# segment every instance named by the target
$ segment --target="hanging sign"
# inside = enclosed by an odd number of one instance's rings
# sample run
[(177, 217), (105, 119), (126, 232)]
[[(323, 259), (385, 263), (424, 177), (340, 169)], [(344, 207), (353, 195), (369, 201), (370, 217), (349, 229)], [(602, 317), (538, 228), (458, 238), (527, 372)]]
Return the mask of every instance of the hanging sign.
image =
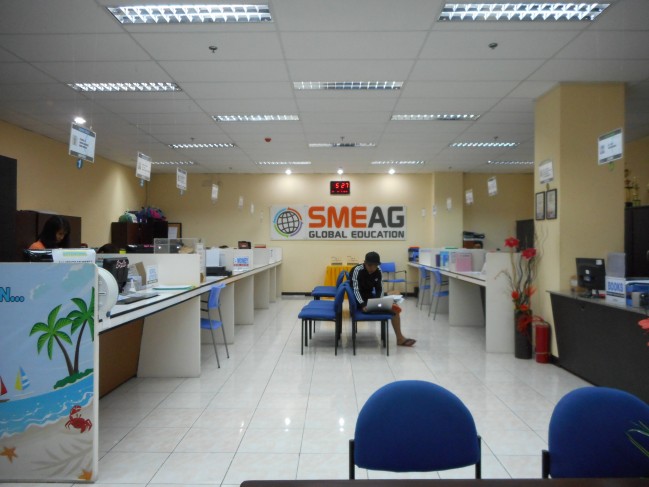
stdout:
[(214, 184), (212, 184), (211, 193), (211, 198), (212, 202), (216, 202), (218, 198), (219, 189), (218, 185)]
[(614, 161), (622, 158), (623, 154), (623, 139), (622, 128), (618, 129), (603, 135), (598, 138), (598, 164), (601, 165), (607, 164)]
[(96, 133), (78, 124), (72, 123), (69, 144), (69, 154), (79, 159), (94, 163)]
[(137, 177), (143, 180), (150, 181), (152, 158), (142, 153), (138, 152), (137, 160), (136, 173), (136, 177)]
[(493, 196), (497, 195), (498, 191), (497, 186), (497, 181), (495, 176), (490, 178), (489, 178), (487, 182), (489, 196)]
[(554, 180), (553, 169), (553, 160), (545, 160), (539, 164), (538, 168), (539, 176), (539, 184), (546, 184)]
[(176, 187), (182, 191), (186, 191), (187, 189), (187, 171), (183, 169), (177, 168), (176, 171)]
[(465, 192), (465, 200), (467, 205), (472, 205), (474, 201), (473, 192), (473, 191), (474, 190), (470, 189)]

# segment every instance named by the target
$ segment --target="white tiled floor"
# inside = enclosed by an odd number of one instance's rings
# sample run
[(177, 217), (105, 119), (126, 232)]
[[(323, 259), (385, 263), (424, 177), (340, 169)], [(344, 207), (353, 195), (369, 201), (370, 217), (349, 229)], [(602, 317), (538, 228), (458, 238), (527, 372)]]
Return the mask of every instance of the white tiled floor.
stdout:
[[(202, 377), (190, 379), (134, 379), (100, 400), (100, 445), (99, 484), (166, 485), (237, 485), (247, 479), (345, 479), (348, 474), (347, 455), (348, 441), (353, 435), (357, 413), (369, 396), (380, 386), (398, 379), (421, 379), (438, 383), (458, 395), (472, 412), (483, 440), (483, 477), (541, 477), (541, 449), (547, 446), (547, 426), (553, 407), (564, 394), (587, 383), (557, 367), (514, 358), (511, 354), (487, 354), (484, 350), (484, 328), (449, 328), (446, 315), (438, 315), (436, 322), (417, 309), (414, 298), (406, 300), (402, 317), (405, 334), (418, 339), (414, 348), (397, 347), (391, 331), (391, 356), (379, 347), (378, 327), (371, 325), (360, 326), (357, 356), (352, 356), (348, 319), (344, 325), (343, 345), (336, 357), (333, 353), (333, 327), (322, 323), (304, 355), (300, 355), (300, 323), (296, 317), (307, 298), (285, 298), (265, 310), (256, 310), (255, 325), (235, 327), (235, 344), (230, 346), (231, 359), (226, 359), (224, 347), (219, 348), (222, 368), (218, 370), (211, 345), (202, 345)], [(472, 467), (452, 471), (408, 475), (357, 470), (357, 478), (457, 478), (474, 476)]]

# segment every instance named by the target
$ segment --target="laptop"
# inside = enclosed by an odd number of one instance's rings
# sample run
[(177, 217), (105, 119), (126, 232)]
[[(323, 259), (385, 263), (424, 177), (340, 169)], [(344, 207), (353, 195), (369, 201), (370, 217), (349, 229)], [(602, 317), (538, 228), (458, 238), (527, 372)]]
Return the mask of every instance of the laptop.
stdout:
[(386, 311), (391, 310), (392, 306), (394, 303), (394, 296), (384, 296), (380, 298), (373, 298), (369, 299), (367, 303), (366, 308), (368, 312), (375, 311)]

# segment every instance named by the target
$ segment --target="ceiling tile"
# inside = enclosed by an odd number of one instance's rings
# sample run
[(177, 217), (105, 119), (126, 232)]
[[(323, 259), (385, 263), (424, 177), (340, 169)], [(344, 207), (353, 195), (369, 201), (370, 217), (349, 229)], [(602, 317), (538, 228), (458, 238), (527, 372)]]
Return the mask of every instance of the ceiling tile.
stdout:
[(173, 81), (160, 67), (155, 61), (112, 61), (96, 62), (90, 61), (88, 62), (43, 62), (33, 63), (34, 66), (58, 80), (66, 83), (79, 82), (168, 82)]
[(639, 31), (607, 31), (600, 30), (583, 32), (579, 36), (556, 55), (557, 59), (573, 59), (577, 60), (588, 59), (608, 59), (615, 60), (620, 59), (649, 61), (649, 30)]
[(519, 59), (510, 61), (498, 60), (491, 61), (485, 60), (473, 60), (469, 61), (451, 60), (418, 60), (410, 77), (413, 81), (432, 80), (440, 80), (445, 81), (470, 79), (474, 81), (499, 81), (522, 80), (528, 77), (543, 64), (543, 60), (523, 60)]
[(645, 80), (649, 75), (649, 62), (645, 60), (606, 60), (596, 59), (592, 60), (574, 59), (559, 59), (548, 61), (528, 79), (545, 81), (558, 80), (566, 82), (574, 81), (585, 82), (616, 82)]
[(288, 81), (289, 77), (285, 65), (276, 61), (265, 60), (247, 61), (224, 61), (211, 60), (207, 61), (166, 61), (160, 62), (161, 67), (175, 80), (180, 83), (189, 82), (253, 82)]
[(252, 82), (240, 82), (236, 83), (224, 82), (218, 83), (184, 83), (180, 86), (188, 95), (195, 99), (238, 99), (261, 98), (293, 98), (293, 90), (291, 84), (284, 82), (270, 82), (266, 83)]
[(336, 59), (334, 60), (291, 60), (287, 61), (288, 70), (292, 81), (362, 81), (370, 80), (381, 81), (386, 80), (403, 81), (407, 78), (414, 65), (414, 60), (402, 60), (398, 59), (384, 60), (366, 60), (360, 59), (354, 60)]

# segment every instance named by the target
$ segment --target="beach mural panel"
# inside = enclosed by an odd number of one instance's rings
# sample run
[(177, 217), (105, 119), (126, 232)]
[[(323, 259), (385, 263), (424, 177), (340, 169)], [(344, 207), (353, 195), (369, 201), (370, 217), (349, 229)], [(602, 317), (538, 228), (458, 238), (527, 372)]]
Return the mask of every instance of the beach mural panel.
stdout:
[(95, 295), (97, 273), (95, 264), (34, 263), (30, 264), (9, 263), (0, 265), (0, 482), (15, 481), (94, 481), (97, 475), (98, 453), (98, 382), (96, 378), (98, 359), (98, 342), (95, 329), (97, 316)]

